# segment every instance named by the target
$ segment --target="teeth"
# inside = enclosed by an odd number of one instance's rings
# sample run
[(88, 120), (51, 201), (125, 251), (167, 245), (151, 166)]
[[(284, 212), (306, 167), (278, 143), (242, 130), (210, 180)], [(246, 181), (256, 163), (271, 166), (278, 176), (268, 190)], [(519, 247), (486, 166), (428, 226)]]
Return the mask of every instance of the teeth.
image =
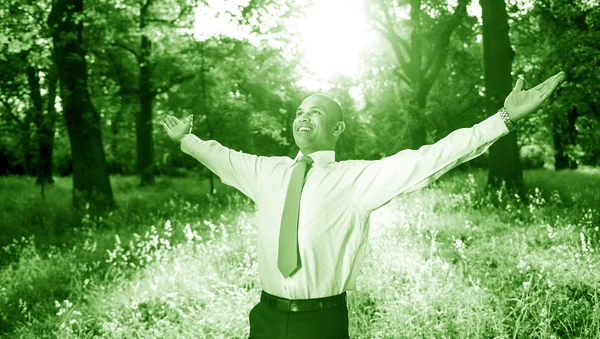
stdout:
[(306, 127), (302, 127), (298, 130), (301, 131), (310, 131), (310, 129)]

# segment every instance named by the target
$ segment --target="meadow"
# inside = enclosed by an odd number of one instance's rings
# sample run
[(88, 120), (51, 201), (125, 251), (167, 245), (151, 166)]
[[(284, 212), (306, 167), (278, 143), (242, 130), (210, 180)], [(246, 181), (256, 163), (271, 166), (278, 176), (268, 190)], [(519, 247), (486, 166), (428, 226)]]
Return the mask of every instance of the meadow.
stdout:
[[(251, 201), (220, 183), (216, 196), (208, 195), (208, 182), (197, 175), (184, 178), (159, 177), (154, 188), (137, 188), (138, 178), (113, 176), (110, 180), (120, 209), (102, 219), (70, 214), (71, 178), (56, 178), (56, 186), (47, 188), (44, 202), (32, 178), (0, 177), (0, 246), (0, 338), (248, 338), (248, 312), (259, 300), (260, 287), (256, 259), (256, 210)], [(563, 171), (526, 170), (527, 199), (510, 196), (503, 190), (492, 192), (485, 190), (486, 171), (472, 169), (468, 172), (454, 171), (421, 191), (399, 198), (372, 214), (368, 252), (354, 291), (348, 292), (350, 335), (353, 339), (390, 338), (600, 338), (599, 282), (600, 170)]]

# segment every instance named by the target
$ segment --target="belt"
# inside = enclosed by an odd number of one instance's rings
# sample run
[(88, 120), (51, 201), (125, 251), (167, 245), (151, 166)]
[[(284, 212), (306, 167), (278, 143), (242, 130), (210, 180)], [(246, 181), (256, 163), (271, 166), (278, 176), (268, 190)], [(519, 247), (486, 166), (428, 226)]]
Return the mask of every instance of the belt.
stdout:
[(261, 295), (260, 302), (264, 304), (270, 308), (282, 311), (302, 312), (303, 311), (313, 311), (325, 308), (334, 307), (339, 305), (346, 304), (346, 291), (338, 295), (323, 298), (305, 299), (297, 299), (293, 300), (280, 297), (270, 294), (262, 290)]

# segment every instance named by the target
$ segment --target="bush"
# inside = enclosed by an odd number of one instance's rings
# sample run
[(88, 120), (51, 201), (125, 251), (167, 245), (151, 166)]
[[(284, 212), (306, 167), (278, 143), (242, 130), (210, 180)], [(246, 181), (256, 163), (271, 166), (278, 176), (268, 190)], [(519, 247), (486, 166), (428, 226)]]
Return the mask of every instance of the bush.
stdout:
[(520, 152), (520, 157), (523, 169), (536, 169), (543, 168), (546, 163), (551, 163), (552, 161), (549, 150), (543, 149), (546, 148), (539, 145), (526, 145), (521, 147)]

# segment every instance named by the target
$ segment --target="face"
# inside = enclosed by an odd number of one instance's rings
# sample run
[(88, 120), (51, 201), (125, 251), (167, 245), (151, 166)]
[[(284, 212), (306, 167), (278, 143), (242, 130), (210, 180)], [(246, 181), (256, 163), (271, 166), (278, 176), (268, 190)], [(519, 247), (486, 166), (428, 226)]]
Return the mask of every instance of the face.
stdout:
[(294, 140), (304, 155), (308, 155), (311, 153), (322, 150), (334, 150), (337, 139), (345, 128), (344, 122), (340, 121), (341, 117), (341, 112), (339, 112), (339, 106), (329, 98), (317, 95), (309, 97), (302, 102), (297, 111), (293, 126)]

